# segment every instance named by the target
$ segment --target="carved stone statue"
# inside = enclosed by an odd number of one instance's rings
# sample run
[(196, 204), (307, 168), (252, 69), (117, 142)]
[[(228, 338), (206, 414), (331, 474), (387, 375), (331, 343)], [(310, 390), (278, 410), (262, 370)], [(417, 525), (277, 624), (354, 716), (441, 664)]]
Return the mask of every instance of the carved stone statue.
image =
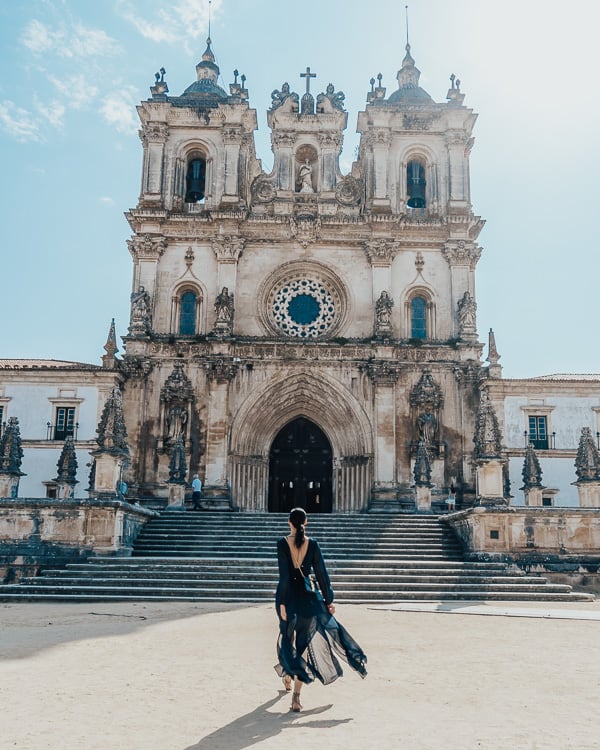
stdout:
[(215, 303), (216, 319), (214, 332), (223, 335), (231, 335), (233, 326), (234, 304), (234, 295), (228, 291), (228, 287), (223, 287), (221, 292), (217, 296)]
[(427, 446), (432, 444), (435, 438), (437, 423), (436, 418), (428, 407), (418, 418), (419, 437), (422, 442)]
[(329, 83), (326, 88), (326, 92), (322, 93), (317, 96), (317, 110), (322, 112), (322, 106), (325, 99), (328, 99), (335, 108), (343, 111), (344, 107), (345, 94), (341, 91), (335, 92), (335, 88), (333, 84)]
[(179, 404), (174, 404), (169, 410), (166, 417), (167, 435), (167, 439), (173, 442), (180, 438), (184, 439), (188, 417), (188, 411), (185, 405)]
[(298, 173), (299, 183), (299, 193), (313, 193), (314, 191), (312, 183), (312, 167), (308, 159), (305, 159), (305, 163), (300, 166)]
[(284, 82), (280, 91), (276, 89), (271, 93), (272, 102), (271, 109), (276, 109), (282, 105), (290, 96), (293, 102), (298, 103), (298, 94), (291, 92), (289, 83)]
[(131, 314), (129, 330), (130, 335), (142, 334), (146, 334), (151, 327), (150, 302), (148, 292), (141, 285), (136, 292), (132, 293), (131, 298)]
[(471, 336), (476, 335), (476, 314), (477, 306), (475, 300), (467, 290), (461, 299), (458, 303), (459, 333), (462, 336)]
[(393, 300), (387, 291), (382, 291), (375, 305), (375, 334), (378, 336), (384, 334), (391, 333), (392, 330), (391, 321), (392, 308), (394, 304)]

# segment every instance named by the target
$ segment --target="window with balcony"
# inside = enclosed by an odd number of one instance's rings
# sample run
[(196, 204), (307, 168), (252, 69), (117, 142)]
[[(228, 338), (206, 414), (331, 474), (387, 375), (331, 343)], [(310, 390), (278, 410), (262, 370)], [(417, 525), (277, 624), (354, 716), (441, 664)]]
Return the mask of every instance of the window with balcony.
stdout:
[(76, 407), (56, 407), (54, 424), (50, 425), (51, 431), (51, 439), (56, 440), (65, 440), (66, 436), (71, 436), (76, 440), (77, 425), (75, 421), (76, 411)]
[(549, 450), (549, 443), (547, 421), (547, 417), (542, 415), (528, 415), (528, 435), (529, 441), (535, 449), (545, 450)]

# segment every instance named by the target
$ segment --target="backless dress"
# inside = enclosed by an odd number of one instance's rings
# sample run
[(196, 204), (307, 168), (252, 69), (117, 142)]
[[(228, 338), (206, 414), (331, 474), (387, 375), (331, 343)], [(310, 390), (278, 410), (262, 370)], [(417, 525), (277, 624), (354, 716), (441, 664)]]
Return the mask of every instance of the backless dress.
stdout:
[[(339, 656), (362, 677), (366, 676), (366, 655), (344, 627), (326, 609), (334, 600), (334, 594), (320, 548), (315, 540), (309, 539), (306, 553), (299, 569), (295, 568), (288, 542), (284, 536), (277, 543), (279, 578), (276, 594), (276, 608), (279, 618), (280, 630), (277, 645), (278, 664), (274, 667), (280, 676), (288, 675), (297, 678), (304, 683), (310, 683), (316, 679), (328, 685), (343, 674)], [(280, 607), (283, 603), (286, 609), (287, 621), (281, 618)], [(314, 577), (319, 587), (314, 586)]]

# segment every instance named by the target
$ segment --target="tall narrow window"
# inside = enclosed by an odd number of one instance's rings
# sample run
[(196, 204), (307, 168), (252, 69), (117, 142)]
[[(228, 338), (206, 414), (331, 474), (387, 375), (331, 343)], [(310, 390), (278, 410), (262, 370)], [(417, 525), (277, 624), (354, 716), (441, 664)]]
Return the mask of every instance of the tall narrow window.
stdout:
[(411, 337), (417, 339), (427, 339), (427, 302), (425, 298), (420, 296), (416, 296), (411, 301)]
[(194, 158), (189, 161), (186, 178), (186, 188), (185, 203), (195, 203), (203, 201), (205, 196), (206, 166), (206, 160), (199, 158)]
[(182, 294), (180, 304), (179, 331), (180, 335), (192, 335), (196, 333), (196, 318), (197, 298), (195, 293), (191, 291), (187, 291)]
[(549, 449), (549, 444), (547, 426), (547, 420), (546, 416), (529, 415), (528, 419), (529, 425), (529, 441), (536, 449), (545, 450)]
[(53, 438), (55, 440), (64, 440), (68, 435), (76, 437), (75, 432), (75, 407), (56, 407), (56, 414)]
[(3, 419), (4, 415), (4, 406), (0, 404), (0, 437), (2, 436), (4, 421)]
[(407, 165), (407, 206), (411, 208), (425, 208), (426, 204), (426, 189), (425, 168), (419, 161), (410, 161)]

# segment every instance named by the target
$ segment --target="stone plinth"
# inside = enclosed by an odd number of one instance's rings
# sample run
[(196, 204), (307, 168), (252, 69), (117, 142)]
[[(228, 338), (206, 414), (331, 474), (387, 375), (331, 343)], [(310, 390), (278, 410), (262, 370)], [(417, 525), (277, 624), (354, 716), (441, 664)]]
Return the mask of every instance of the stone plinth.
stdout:
[(482, 505), (505, 505), (506, 501), (504, 497), (503, 466), (499, 460), (489, 460), (478, 465), (476, 470), (477, 492), (477, 496), (478, 502)]
[(70, 562), (81, 561), (91, 556), (100, 555), (127, 556), (131, 554), (133, 542), (144, 524), (158, 514), (151, 510), (116, 500), (83, 500), (79, 499), (61, 500), (19, 499), (15, 500), (0, 500), (0, 579), (17, 580), (21, 574), (35, 575), (41, 567), (54, 566), (63, 566)]
[(95, 454), (95, 471), (93, 496), (116, 496), (118, 483), (121, 475), (124, 457), (120, 455), (115, 455), (108, 453)]
[(416, 486), (416, 498), (417, 510), (423, 512), (427, 512), (431, 511), (431, 502), (432, 496), (431, 487), (425, 486)]
[(165, 509), (166, 511), (175, 510), (185, 510), (185, 485), (181, 483), (169, 483), (168, 505)]
[(579, 502), (580, 507), (585, 508), (600, 508), (600, 481), (582, 481), (574, 483), (576, 484), (578, 490)]
[(525, 505), (529, 507), (541, 507), (543, 504), (543, 488), (539, 487), (532, 487), (528, 488), (523, 488), (524, 495), (525, 499)]
[(13, 499), (17, 497), (20, 477), (19, 475), (4, 473), (0, 473), (0, 499)]

